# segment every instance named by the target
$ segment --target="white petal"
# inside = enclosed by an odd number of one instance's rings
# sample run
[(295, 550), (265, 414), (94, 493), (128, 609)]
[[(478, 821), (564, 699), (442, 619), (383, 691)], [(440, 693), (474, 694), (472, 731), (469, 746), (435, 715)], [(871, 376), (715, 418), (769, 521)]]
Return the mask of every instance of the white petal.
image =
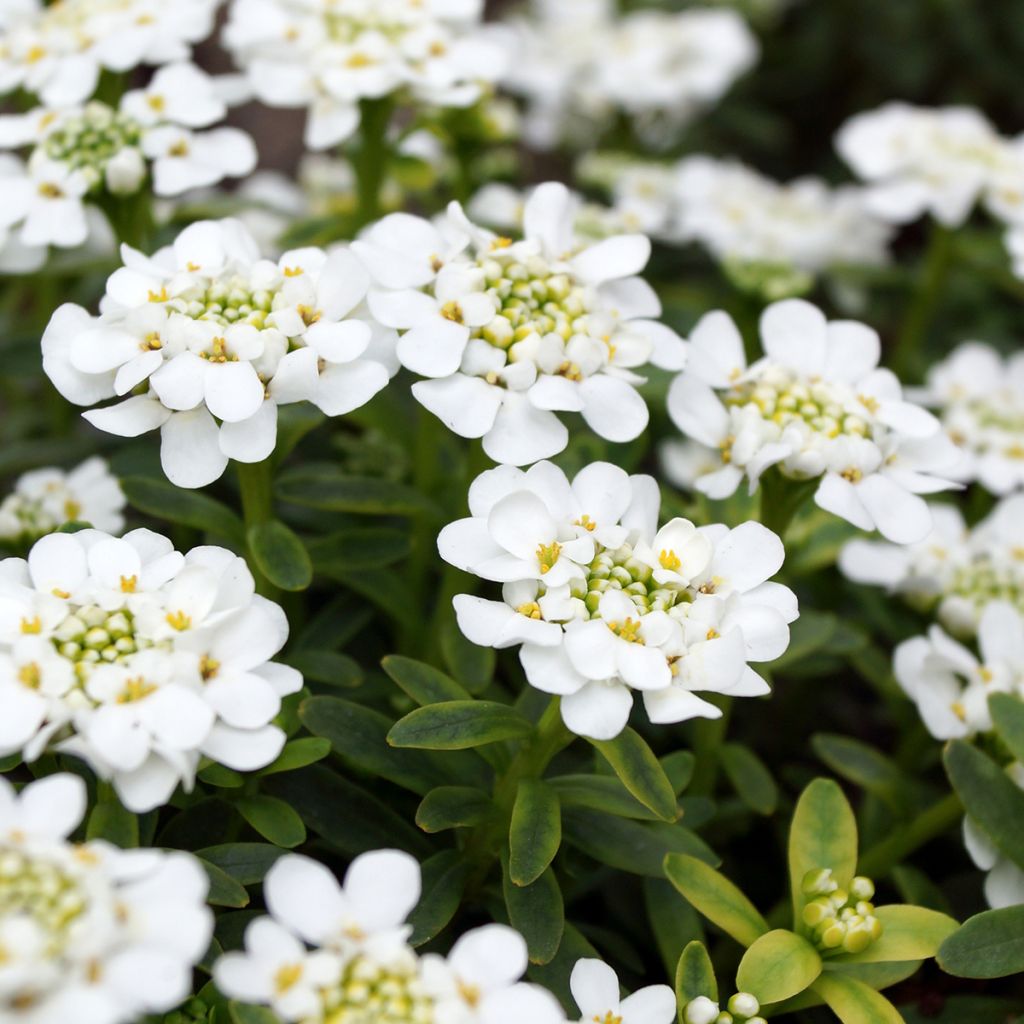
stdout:
[(641, 434), (649, 422), (649, 414), (646, 404), (635, 388), (621, 379), (603, 374), (599, 374), (584, 380), (579, 387), (584, 402), (583, 417), (589, 427), (606, 440), (618, 443), (630, 442)]
[(221, 450), (219, 442), (219, 428), (205, 407), (194, 411), (174, 413), (161, 427), (161, 460), (164, 471), (171, 483), (184, 488), (196, 488), (205, 486), (220, 477), (227, 466), (228, 458)]
[(561, 712), (564, 723), (575, 734), (598, 740), (609, 740), (619, 735), (626, 726), (633, 701), (631, 691), (623, 684), (600, 681), (592, 681), (576, 693), (562, 697)]
[(99, 429), (121, 436), (135, 437), (164, 425), (172, 414), (159, 402), (145, 395), (131, 397), (118, 404), (95, 410), (88, 410), (82, 415), (86, 420)]
[(491, 430), (502, 401), (501, 389), (490, 385), (480, 378), (456, 374), (444, 379), (417, 382), (412, 387), (413, 396), (457, 435), (467, 438), (481, 438)]
[(765, 353), (778, 363), (808, 376), (821, 375), (825, 368), (826, 354), (827, 321), (824, 315), (812, 304), (800, 299), (790, 299), (772, 304), (763, 312), (761, 320), (761, 330)]

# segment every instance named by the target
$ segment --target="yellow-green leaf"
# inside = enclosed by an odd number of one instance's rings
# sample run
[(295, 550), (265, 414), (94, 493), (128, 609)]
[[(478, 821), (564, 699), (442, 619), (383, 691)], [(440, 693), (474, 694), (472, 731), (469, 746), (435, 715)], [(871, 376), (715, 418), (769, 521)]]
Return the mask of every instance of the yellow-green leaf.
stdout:
[(702, 942), (695, 940), (687, 944), (679, 958), (675, 976), (675, 986), (678, 1003), (681, 1008), (698, 997), (703, 996), (718, 1002), (718, 988), (714, 969), (706, 948)]
[(851, 963), (874, 963), (896, 961), (923, 960), (935, 956), (943, 942), (958, 929), (958, 924), (953, 918), (936, 911), (920, 907), (898, 904), (877, 907), (875, 913), (883, 928), (882, 935), (865, 950), (857, 954), (845, 954), (836, 958), (836, 962)]
[(780, 929), (772, 931), (760, 937), (748, 949), (741, 960), (737, 973), (737, 990), (751, 993), (762, 1003), (774, 1003), (793, 997), (806, 990), (818, 977), (822, 970), (822, 961), (817, 951), (802, 937), (792, 932)]
[(843, 1024), (905, 1024), (904, 1019), (895, 1007), (882, 995), (861, 982), (834, 972), (821, 974), (811, 987), (833, 1011)]

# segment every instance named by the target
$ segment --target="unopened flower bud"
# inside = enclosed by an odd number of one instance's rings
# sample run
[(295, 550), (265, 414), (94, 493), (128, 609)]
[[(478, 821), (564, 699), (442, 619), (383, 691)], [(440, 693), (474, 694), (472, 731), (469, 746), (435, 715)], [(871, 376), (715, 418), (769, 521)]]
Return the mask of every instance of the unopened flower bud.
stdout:
[(146, 163), (141, 152), (136, 147), (127, 147), (118, 151), (105, 165), (105, 185), (111, 193), (118, 195), (132, 194), (138, 191), (147, 173)]
[(732, 996), (728, 1004), (728, 1008), (730, 1012), (739, 1017), (748, 1018), (757, 1014), (760, 1009), (760, 1004), (756, 997), (749, 993), (743, 992), (739, 992)]
[(860, 901), (870, 901), (874, 898), (875, 892), (875, 887), (871, 879), (863, 876), (857, 876), (850, 882), (850, 892), (851, 896)]
[(820, 869), (807, 872), (802, 881), (802, 892), (807, 896), (819, 896), (831, 894), (839, 886), (833, 881), (831, 869)]
[(685, 1024), (715, 1024), (719, 1014), (719, 1006), (706, 996), (700, 996), (688, 1003), (684, 1012), (684, 1018)]

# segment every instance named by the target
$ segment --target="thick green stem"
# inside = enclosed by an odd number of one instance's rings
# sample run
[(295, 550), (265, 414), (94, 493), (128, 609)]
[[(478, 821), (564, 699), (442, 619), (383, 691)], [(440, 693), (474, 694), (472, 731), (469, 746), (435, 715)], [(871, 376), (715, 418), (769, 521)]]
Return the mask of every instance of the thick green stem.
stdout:
[(352, 159), (356, 177), (359, 206), (355, 219), (355, 229), (360, 228), (378, 219), (382, 214), (381, 196), (382, 188), (387, 175), (390, 153), (388, 141), (388, 132), (395, 103), (391, 97), (363, 100), (360, 105), (361, 116), (359, 145)]
[(922, 846), (947, 832), (959, 823), (964, 813), (961, 802), (955, 794), (950, 794), (922, 813), (905, 827), (898, 830), (874, 846), (861, 857), (858, 867), (859, 873), (872, 877), (882, 876)]
[[(249, 538), (251, 530), (255, 527), (268, 522), (273, 518), (273, 499), (271, 463), (269, 459), (259, 463), (235, 463), (240, 490), (242, 509), (247, 538), (247, 545), (251, 544)], [(274, 599), (280, 592), (265, 577), (259, 569), (253, 556), (251, 550), (247, 550), (247, 561), (256, 581), (258, 593)]]
[(720, 768), (718, 752), (727, 733), (733, 702), (730, 697), (720, 697), (712, 701), (722, 708), (722, 715), (716, 719), (698, 719), (694, 722), (693, 751), (695, 758), (694, 772), (688, 790), (689, 794), (696, 796), (711, 796), (714, 791)]
[(119, 243), (124, 243), (143, 252), (149, 252), (152, 247), (152, 241), (155, 229), (155, 221), (152, 206), (152, 199), (145, 185), (139, 192), (129, 195), (116, 195), (104, 194), (99, 202)]
[(763, 475), (760, 482), (761, 501), (760, 506), (760, 522), (784, 540), (787, 533), (796, 515), (811, 497), (820, 483), (817, 479), (803, 481), (793, 480), (784, 476), (776, 469), (772, 468)]

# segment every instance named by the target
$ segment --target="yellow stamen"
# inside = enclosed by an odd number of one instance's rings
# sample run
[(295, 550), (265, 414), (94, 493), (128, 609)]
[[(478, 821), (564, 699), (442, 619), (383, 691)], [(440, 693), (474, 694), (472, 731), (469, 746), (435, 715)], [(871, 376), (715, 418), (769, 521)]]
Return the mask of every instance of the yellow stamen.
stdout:
[(137, 575), (132, 575), (127, 577), (122, 575), (120, 578), (120, 588), (123, 593), (135, 593), (137, 587), (138, 579)]
[(549, 545), (539, 545), (537, 551), (537, 556), (542, 575), (547, 573), (559, 559), (562, 548), (558, 542), (553, 542)]
[(180, 610), (175, 612), (169, 612), (166, 616), (167, 623), (174, 629), (178, 631), (183, 631), (189, 629), (191, 625), (191, 618), (183, 611)]
[(682, 562), (674, 550), (661, 550), (659, 557), (659, 562), (664, 569), (671, 571), (675, 571), (679, 569)]

